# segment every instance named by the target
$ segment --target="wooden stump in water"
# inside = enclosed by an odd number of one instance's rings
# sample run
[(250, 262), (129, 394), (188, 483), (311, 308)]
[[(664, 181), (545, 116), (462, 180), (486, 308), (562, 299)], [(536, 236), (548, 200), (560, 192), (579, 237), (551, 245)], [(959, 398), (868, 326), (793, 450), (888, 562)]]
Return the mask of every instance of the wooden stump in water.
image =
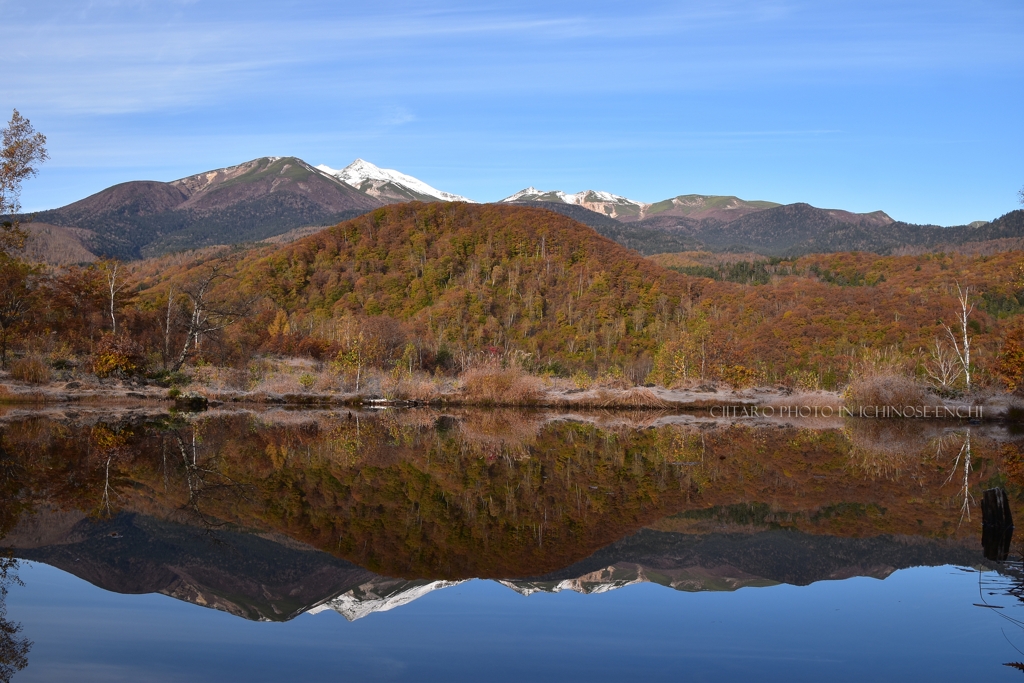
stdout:
[(1000, 528), (1014, 528), (1008, 499), (1004, 488), (992, 488), (984, 491), (982, 503), (983, 525), (987, 527)]
[(983, 528), (983, 544), (984, 554), (987, 559), (1002, 562), (1008, 558), (1014, 528), (1008, 499), (1004, 488), (994, 488), (984, 491), (982, 502)]

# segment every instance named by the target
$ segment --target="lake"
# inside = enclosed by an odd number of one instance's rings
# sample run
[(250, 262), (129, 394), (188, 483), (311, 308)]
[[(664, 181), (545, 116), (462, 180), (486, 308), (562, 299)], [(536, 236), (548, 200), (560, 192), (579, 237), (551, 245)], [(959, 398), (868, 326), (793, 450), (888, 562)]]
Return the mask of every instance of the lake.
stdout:
[(0, 414), (0, 543), (8, 554), (0, 663), (16, 681), (276, 681), (931, 680), (1012, 680), (1024, 674), (1024, 651), (1024, 580), (1018, 544), (1005, 534), (983, 533), (981, 503), (985, 489), (1006, 488), (1014, 511), (1024, 478), (1024, 437), (1010, 425), (962, 421), (831, 419), (727, 420), (657, 412), (394, 409), (373, 411), (225, 410), (181, 414), (79, 407)]

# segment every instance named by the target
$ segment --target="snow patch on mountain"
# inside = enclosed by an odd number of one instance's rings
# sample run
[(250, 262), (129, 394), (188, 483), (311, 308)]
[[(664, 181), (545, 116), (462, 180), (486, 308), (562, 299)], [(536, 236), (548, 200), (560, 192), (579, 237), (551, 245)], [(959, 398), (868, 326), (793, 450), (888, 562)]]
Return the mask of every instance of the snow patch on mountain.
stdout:
[(592, 190), (585, 190), (575, 193), (568, 193), (558, 190), (543, 191), (531, 186), (501, 200), (501, 202), (533, 201), (548, 202), (558, 202), (577, 205), (613, 218), (642, 218), (650, 204), (641, 202), (607, 192)]
[(384, 169), (362, 159), (357, 159), (343, 169), (334, 169), (324, 164), (318, 165), (316, 169), (341, 180), (347, 184), (375, 196), (374, 191), (381, 192), (382, 186), (389, 184), (397, 186), (418, 195), (444, 201), (476, 203), (472, 200), (457, 194), (441, 191), (414, 177), (392, 169)]
[(441, 580), (429, 582), (415, 581), (384, 581), (367, 583), (340, 595), (309, 610), (308, 614), (316, 614), (330, 609), (336, 611), (351, 622), (373, 613), (387, 611), (407, 604), (434, 591), (458, 585), (464, 581), (449, 581)]

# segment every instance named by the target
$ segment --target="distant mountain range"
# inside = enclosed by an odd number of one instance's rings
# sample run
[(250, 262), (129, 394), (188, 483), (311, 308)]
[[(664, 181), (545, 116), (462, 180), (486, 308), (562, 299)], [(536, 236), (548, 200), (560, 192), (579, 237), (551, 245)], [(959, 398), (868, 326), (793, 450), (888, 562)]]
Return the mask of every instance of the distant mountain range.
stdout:
[(622, 222), (638, 221), (655, 216), (683, 216), (694, 219), (711, 218), (727, 222), (750, 213), (781, 206), (777, 203), (765, 201), (747, 201), (732, 196), (682, 195), (651, 204), (640, 202), (606, 192), (587, 190), (573, 194), (568, 194), (561, 191), (542, 191), (530, 186), (500, 201), (512, 203), (531, 203), (536, 202), (559, 203), (579, 206)]
[[(358, 159), (340, 170), (324, 165), (314, 167), (295, 157), (266, 157), (170, 182), (136, 181), (116, 185), (72, 204), (36, 214), (29, 225), (31, 239), (25, 253), (29, 258), (58, 264), (94, 260), (97, 255), (133, 259), (220, 244), (232, 244), (276, 239), (292, 231), (307, 235), (314, 227), (331, 225), (391, 203), (448, 201), (473, 202), (466, 197), (437, 189), (412, 176)], [(802, 203), (783, 205), (768, 201), (748, 201), (733, 196), (681, 195), (650, 204), (602, 191), (589, 190), (573, 193), (528, 187), (499, 202), (535, 206), (562, 213), (643, 254), (694, 250), (754, 252), (768, 256), (792, 256), (810, 253), (860, 250), (886, 254), (902, 249), (969, 248), (999, 250), (1024, 247), (1024, 220), (1018, 210), (994, 221), (947, 228), (899, 223), (881, 211), (861, 214), (813, 207)]]
[(154, 181), (136, 181), (119, 184), (67, 206), (35, 214), (33, 231), (48, 226), (76, 229), (83, 246), (95, 254), (130, 259), (217, 244), (257, 241), (305, 225), (329, 225), (384, 205), (381, 201), (294, 157), (266, 157), (228, 168), (214, 170), (167, 183)]

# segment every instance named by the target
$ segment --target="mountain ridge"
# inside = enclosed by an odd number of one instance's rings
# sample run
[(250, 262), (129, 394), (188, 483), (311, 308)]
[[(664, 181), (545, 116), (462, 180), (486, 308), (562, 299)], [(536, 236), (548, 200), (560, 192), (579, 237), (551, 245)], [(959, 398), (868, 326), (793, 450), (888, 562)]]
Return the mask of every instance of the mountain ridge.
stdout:
[[(333, 609), (351, 622), (376, 613), (402, 607), (432, 592), (459, 585), (467, 579), (440, 580), (389, 578), (294, 540), (236, 528), (205, 528), (132, 512), (122, 512), (107, 520), (88, 519), (84, 514), (52, 510), (25, 517), (5, 540), (18, 558), (55, 566), (103, 589), (122, 594), (160, 593), (176, 599), (255, 621), (289, 621), (304, 613), (317, 614)], [(640, 583), (651, 583), (686, 592), (733, 591), (743, 587), (768, 587), (780, 584), (798, 585), (861, 576), (882, 579), (899, 569), (915, 566), (974, 565), (984, 562), (979, 551), (950, 540), (884, 535), (866, 538), (818, 536), (795, 531), (770, 530), (696, 534), (641, 529), (562, 569), (538, 577), (491, 579), (522, 595), (571, 591), (586, 595), (598, 594)]]
[[(59, 264), (88, 262), (102, 256), (131, 260), (209, 246), (263, 241), (292, 233), (299, 234), (335, 224), (389, 204), (417, 201), (473, 201), (435, 188), (414, 177), (358, 159), (339, 171), (325, 165), (315, 167), (296, 157), (263, 157), (167, 182), (145, 180), (120, 183), (69, 205), (37, 213), (24, 256), (37, 261)], [(539, 190), (532, 186), (494, 203), (535, 206), (563, 214), (642, 254), (695, 250), (756, 252), (768, 256), (791, 256), (817, 252), (864, 251), (886, 254), (902, 249), (955, 248), (962, 242), (997, 251), (1013, 248), (1024, 236), (1024, 227), (1010, 214), (991, 221), (950, 228), (914, 225), (894, 220), (884, 212), (855, 213), (837, 209), (820, 209), (804, 203), (782, 205), (768, 201), (747, 201), (734, 196), (682, 195), (649, 204), (604, 191), (586, 190), (571, 195), (559, 190)]]
[(57, 227), (92, 231), (83, 243), (94, 253), (126, 259), (132, 259), (183, 249), (227, 243), (258, 240), (304, 225), (315, 224), (328, 225), (383, 205), (380, 201), (363, 193), (294, 157), (264, 157), (234, 166), (208, 171), (169, 182), (151, 181), (131, 181), (113, 186), (69, 205), (35, 214), (34, 220)]

